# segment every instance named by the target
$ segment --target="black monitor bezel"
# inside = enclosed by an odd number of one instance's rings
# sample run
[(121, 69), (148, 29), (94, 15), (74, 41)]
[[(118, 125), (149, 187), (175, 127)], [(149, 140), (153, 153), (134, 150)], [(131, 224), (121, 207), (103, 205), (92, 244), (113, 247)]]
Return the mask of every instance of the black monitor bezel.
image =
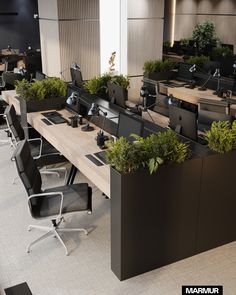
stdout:
[(122, 112), (119, 113), (119, 117), (116, 133), (116, 137), (119, 138), (123, 136), (124, 137), (129, 141), (131, 142), (135, 141), (135, 139), (130, 137), (130, 135), (128, 139), (126, 136), (120, 135), (119, 134), (120, 123), (122, 119), (122, 116), (127, 119), (129, 120), (136, 121), (139, 125), (140, 123), (140, 133), (136, 135), (142, 136), (141, 137), (143, 136), (144, 128), (144, 122), (135, 117), (131, 115), (126, 114)]

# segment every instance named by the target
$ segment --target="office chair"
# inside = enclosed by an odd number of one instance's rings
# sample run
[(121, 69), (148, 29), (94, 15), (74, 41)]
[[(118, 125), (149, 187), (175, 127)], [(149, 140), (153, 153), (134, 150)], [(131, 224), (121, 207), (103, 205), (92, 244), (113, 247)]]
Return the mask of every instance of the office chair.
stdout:
[(198, 113), (198, 130), (204, 132), (211, 129), (211, 124), (215, 121), (226, 121), (233, 122), (233, 118), (231, 115), (214, 112), (200, 109)]
[[(32, 157), (36, 160), (37, 166), (42, 168), (53, 164), (65, 162), (67, 161), (65, 157), (60, 154), (51, 144), (47, 142), (44, 138), (39, 137), (37, 138), (28, 139), (30, 144), (30, 148)], [(15, 107), (12, 105), (6, 107), (4, 114), (6, 118), (7, 125), (11, 133), (11, 139), (13, 147), (16, 149), (18, 142), (25, 139), (25, 133), (16, 114)], [(65, 171), (65, 178), (66, 176), (66, 168), (64, 167), (57, 168), (47, 169), (41, 173), (50, 174), (56, 174), (59, 176), (58, 170)], [(30, 128), (34, 129), (31, 127), (26, 127)]]
[(7, 71), (6, 71), (2, 74), (2, 78), (4, 82), (4, 87), (8, 90), (14, 90), (15, 88), (15, 81), (21, 80), (25, 78), (26, 78), (26, 76), (21, 74)]
[(4, 108), (1, 102), (1, 99), (0, 101), (0, 130), (6, 132), (8, 137), (8, 139), (7, 140), (1, 139), (0, 142), (2, 144), (9, 143), (11, 144), (10, 136), (11, 136), (9, 129), (8, 130), (7, 125), (4, 113)]
[(4, 71), (3, 71), (1, 76), (0, 77), (0, 91), (4, 90), (5, 88), (5, 83), (3, 75), (6, 71), (7, 73), (8, 67), (8, 63), (6, 59), (4, 61)]
[(47, 226), (29, 225), (28, 230), (34, 228), (46, 231), (46, 234), (43, 235), (29, 244), (26, 251), (29, 253), (32, 246), (38, 242), (50, 236), (56, 236), (63, 246), (67, 256), (68, 254), (68, 250), (61, 237), (59, 232), (77, 232), (82, 231), (86, 234), (88, 234), (87, 230), (82, 228), (59, 228), (59, 226), (64, 219), (64, 215), (75, 212), (83, 211), (92, 212), (92, 190), (87, 183), (74, 184), (51, 188), (42, 191), (42, 181), (40, 173), (31, 155), (29, 144), (25, 139), (17, 145), (14, 155), (16, 165), (19, 176), (22, 181), (28, 195), (28, 204), (31, 215), (34, 219), (49, 219), (52, 223), (51, 227)]

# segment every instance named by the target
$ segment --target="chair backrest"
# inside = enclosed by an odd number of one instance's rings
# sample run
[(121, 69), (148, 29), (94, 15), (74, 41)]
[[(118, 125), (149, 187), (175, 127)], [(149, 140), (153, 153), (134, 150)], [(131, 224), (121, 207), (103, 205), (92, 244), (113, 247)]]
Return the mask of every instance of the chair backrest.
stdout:
[(12, 89), (15, 89), (15, 81), (24, 79), (25, 78), (24, 75), (17, 73), (10, 72), (6, 71), (7, 72), (4, 72), (2, 76), (3, 78), (3, 80), (8, 87), (8, 85), (12, 86)]
[(16, 113), (15, 109), (13, 105), (9, 106), (7, 106), (5, 110), (4, 114), (6, 117), (7, 123), (14, 137), (17, 142), (21, 140), (25, 139), (24, 129), (22, 127), (20, 123), (16, 114)]
[(37, 167), (36, 163), (32, 157), (28, 141), (24, 140), (19, 142), (15, 150), (14, 155), (16, 165), (19, 176), (23, 183), (28, 195), (40, 193), (41, 192), (41, 188), (42, 182), (41, 175), (38, 168)]

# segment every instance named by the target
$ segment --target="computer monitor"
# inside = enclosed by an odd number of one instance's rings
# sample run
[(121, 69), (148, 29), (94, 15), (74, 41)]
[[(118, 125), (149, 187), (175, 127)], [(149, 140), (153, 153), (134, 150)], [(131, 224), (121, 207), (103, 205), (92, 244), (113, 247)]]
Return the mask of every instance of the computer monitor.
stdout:
[(198, 140), (197, 131), (197, 114), (193, 112), (176, 106), (170, 105), (169, 108), (170, 128), (176, 132), (192, 140), (196, 141)]
[(134, 134), (141, 136), (143, 135), (143, 123), (142, 121), (137, 119), (130, 115), (120, 112), (119, 116), (119, 120), (118, 125), (116, 136), (119, 138), (123, 136), (124, 137), (131, 142), (133, 142), (135, 139), (129, 135)]
[(70, 69), (72, 84), (75, 86), (80, 88), (83, 87), (83, 81), (81, 69), (78, 67), (71, 67)]
[(39, 71), (36, 71), (35, 75), (35, 79), (39, 81), (41, 81), (45, 79), (46, 79), (46, 75), (43, 73)]
[(116, 104), (121, 107), (126, 108), (126, 100), (128, 99), (127, 90), (121, 86), (111, 82), (108, 82), (107, 84), (108, 88), (108, 92), (109, 98), (111, 102)]
[(196, 113), (198, 116), (198, 106), (199, 105), (195, 104), (182, 100), (180, 104), (180, 107), (183, 109)]
[(185, 62), (180, 62), (179, 65), (178, 69), (177, 80), (187, 82), (191, 80), (192, 80), (193, 76), (193, 73), (188, 70), (193, 66), (191, 64), (183, 63)]

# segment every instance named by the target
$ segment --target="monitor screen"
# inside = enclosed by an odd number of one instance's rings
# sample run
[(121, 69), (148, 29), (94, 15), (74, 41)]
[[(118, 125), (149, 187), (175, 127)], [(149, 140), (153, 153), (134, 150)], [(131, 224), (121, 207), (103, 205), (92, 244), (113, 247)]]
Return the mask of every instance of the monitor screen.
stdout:
[(44, 73), (37, 71), (36, 71), (35, 75), (35, 79), (41, 81), (45, 79), (46, 79), (46, 75)]
[(107, 83), (108, 87), (108, 92), (109, 98), (111, 102), (116, 104), (120, 106), (121, 107), (126, 108), (126, 100), (128, 99), (127, 94), (127, 89), (124, 88), (119, 85), (118, 85), (114, 83), (109, 82)]
[(70, 69), (72, 84), (75, 86), (80, 88), (83, 87), (83, 82), (82, 73), (80, 69), (80, 68), (75, 67), (71, 67)]
[(135, 140), (134, 138), (129, 135), (134, 134), (141, 136), (143, 135), (143, 122), (132, 116), (127, 114), (121, 113), (119, 115), (119, 120), (118, 125), (117, 132), (116, 136), (119, 138), (123, 136), (123, 137), (127, 138), (131, 142)]
[(178, 74), (177, 79), (183, 81), (187, 81), (185, 82), (192, 80), (193, 74), (193, 73), (188, 70), (193, 66), (191, 64), (183, 63), (185, 62), (181, 62), (179, 63)]
[(198, 137), (197, 136), (197, 114), (193, 112), (176, 106), (170, 105), (169, 108), (170, 128), (176, 132), (192, 140), (197, 141)]

